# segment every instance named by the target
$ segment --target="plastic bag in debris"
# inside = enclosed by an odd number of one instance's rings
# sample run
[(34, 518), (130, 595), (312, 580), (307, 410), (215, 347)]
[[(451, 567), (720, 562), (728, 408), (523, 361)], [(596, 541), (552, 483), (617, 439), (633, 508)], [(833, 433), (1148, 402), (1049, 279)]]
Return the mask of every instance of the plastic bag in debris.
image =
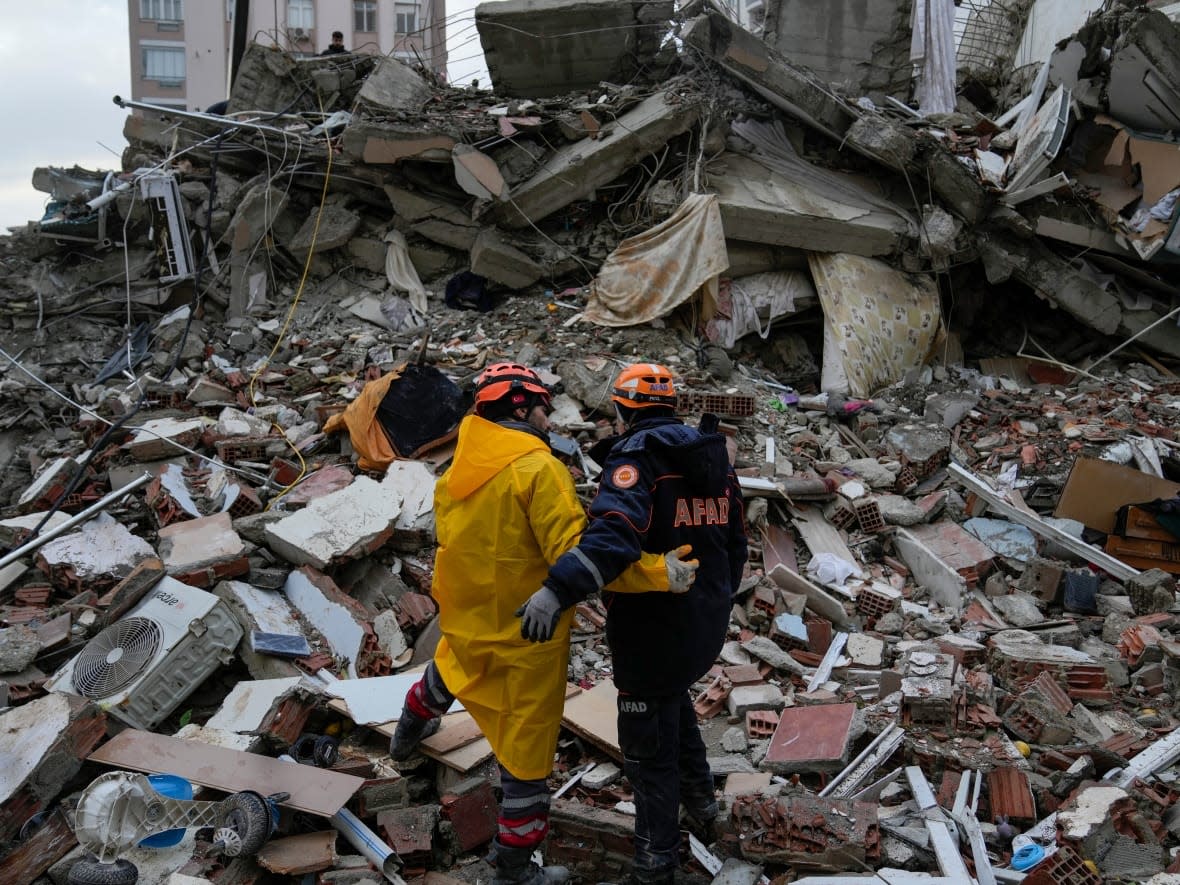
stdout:
[(592, 285), (584, 317), (599, 325), (615, 327), (637, 325), (667, 314), (701, 290), (703, 297), (702, 314), (707, 321), (715, 310), (719, 275), (728, 268), (728, 260), (717, 195), (692, 194), (688, 196), (672, 216), (649, 230), (621, 242), (605, 261)]
[(471, 405), (459, 387), (435, 367), (408, 364), (364, 385), (360, 394), (343, 412), (328, 419), (323, 428), (325, 433), (348, 432), (352, 446), (358, 455), (358, 467), (363, 470), (383, 471), (397, 458), (413, 458), (454, 438), (460, 420)]
[(841, 585), (850, 577), (858, 573), (859, 569), (852, 563), (829, 552), (821, 552), (814, 555), (806, 567), (806, 571), (820, 584), (830, 584)]

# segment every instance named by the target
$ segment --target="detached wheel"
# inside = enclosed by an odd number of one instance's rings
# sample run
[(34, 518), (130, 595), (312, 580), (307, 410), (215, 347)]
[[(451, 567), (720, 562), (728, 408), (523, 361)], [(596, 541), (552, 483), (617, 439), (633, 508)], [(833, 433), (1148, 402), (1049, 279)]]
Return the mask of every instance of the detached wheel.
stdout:
[(68, 885), (135, 885), (138, 881), (138, 868), (128, 860), (119, 859), (112, 863), (102, 863), (92, 854), (87, 854), (83, 859), (76, 862), (70, 870), (68, 877)]
[(270, 836), (271, 818), (270, 810), (265, 800), (257, 794), (248, 792), (239, 792), (224, 800), (224, 810), (215, 836), (226, 846), (223, 853), (229, 856), (253, 856)]

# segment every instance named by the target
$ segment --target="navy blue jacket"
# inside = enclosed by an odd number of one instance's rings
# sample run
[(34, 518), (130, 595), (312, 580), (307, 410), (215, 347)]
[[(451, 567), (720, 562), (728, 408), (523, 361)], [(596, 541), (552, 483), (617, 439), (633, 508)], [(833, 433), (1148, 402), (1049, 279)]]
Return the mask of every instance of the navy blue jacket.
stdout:
[(700, 564), (693, 587), (686, 593), (603, 594), (607, 610), (606, 632), (613, 659), (614, 680), (620, 692), (666, 696), (684, 691), (712, 667), (726, 637), (733, 596), (741, 580), (747, 556), (742, 497), (721, 433), (703, 434), (674, 418), (650, 418), (637, 421), (613, 443), (605, 459), (598, 493), (591, 506), (589, 526), (577, 546), (556, 560), (546, 581), (566, 607), (609, 584), (644, 552), (663, 553), (689, 543)]

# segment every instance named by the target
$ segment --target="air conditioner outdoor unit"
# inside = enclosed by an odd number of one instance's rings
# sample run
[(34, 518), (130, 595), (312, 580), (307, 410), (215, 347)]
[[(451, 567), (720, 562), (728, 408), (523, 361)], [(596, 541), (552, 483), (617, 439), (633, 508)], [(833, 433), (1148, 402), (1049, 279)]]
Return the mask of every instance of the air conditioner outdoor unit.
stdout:
[(87, 697), (127, 724), (146, 730), (153, 729), (185, 700), (216, 668), (231, 661), (243, 631), (226, 603), (214, 595), (165, 576), (150, 592), (148, 596), (120, 620), (97, 634), (80, 653), (55, 674), (45, 688)]
[(293, 35), (296, 40), (302, 40), (306, 38), (307, 34), (304, 28), (300, 27), (294, 27), (293, 30)]

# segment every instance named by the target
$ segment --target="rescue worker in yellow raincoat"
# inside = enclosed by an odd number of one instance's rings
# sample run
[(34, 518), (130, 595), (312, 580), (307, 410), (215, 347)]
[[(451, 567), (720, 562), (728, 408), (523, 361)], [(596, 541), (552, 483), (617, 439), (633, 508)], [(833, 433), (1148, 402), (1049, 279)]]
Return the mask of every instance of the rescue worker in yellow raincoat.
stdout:
[[(452, 466), (437, 482), (434, 503), (438, 546), (432, 591), (439, 608), (441, 636), (433, 661), (409, 693), (389, 749), (394, 760), (406, 760), (421, 740), (438, 730), (440, 717), (458, 697), (489, 741), (499, 763), (503, 795), (495, 843), (496, 885), (541, 885), (566, 880), (565, 867), (539, 867), (530, 858), (547, 833), (550, 796), (546, 780), (551, 771), (564, 703), (572, 609), (563, 611), (555, 596), (548, 607), (534, 603), (528, 617), (552, 642), (534, 643), (521, 636), (520, 612), (553, 563), (577, 543), (587, 521), (568, 470), (551, 454), (548, 438), (549, 392), (535, 372), (519, 364), (502, 363), (489, 366), (476, 380), (476, 413), (462, 420)], [(647, 554), (609, 588), (617, 592), (686, 591), (692, 583), (696, 562), (680, 559), (688, 547), (663, 555)]]

